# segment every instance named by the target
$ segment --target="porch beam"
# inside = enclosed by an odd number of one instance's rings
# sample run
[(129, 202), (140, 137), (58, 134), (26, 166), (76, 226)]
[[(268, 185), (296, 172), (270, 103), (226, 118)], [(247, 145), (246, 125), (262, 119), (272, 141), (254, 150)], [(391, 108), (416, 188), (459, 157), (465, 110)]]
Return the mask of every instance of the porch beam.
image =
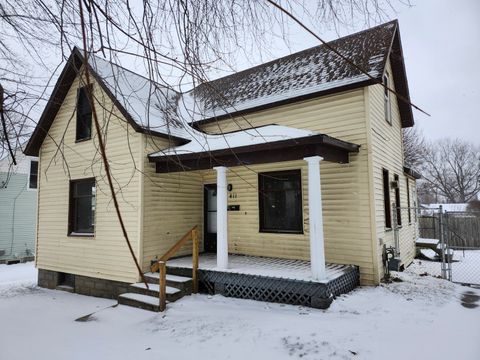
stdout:
[(310, 156), (303, 159), (308, 163), (308, 200), (309, 222), (310, 254), (312, 277), (317, 280), (323, 280), (326, 278), (325, 265), (325, 253), (324, 240), (323, 217), (321, 188), (320, 169), (320, 162), (324, 159), (319, 156)]
[(214, 167), (217, 173), (217, 268), (222, 269), (228, 269), (228, 225), (227, 202), (227, 168), (223, 166)]

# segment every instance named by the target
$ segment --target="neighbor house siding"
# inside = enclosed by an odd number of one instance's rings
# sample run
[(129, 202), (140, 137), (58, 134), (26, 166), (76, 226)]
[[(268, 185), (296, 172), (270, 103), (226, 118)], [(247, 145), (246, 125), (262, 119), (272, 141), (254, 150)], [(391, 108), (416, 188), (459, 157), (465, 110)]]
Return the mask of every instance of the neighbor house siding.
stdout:
[[(29, 189), (29, 181), (28, 168), (25, 173), (14, 171), (13, 175), (6, 172), (0, 172), (0, 253), (0, 259), (5, 258), (12, 258), (28, 256), (32, 256), (34, 253), (36, 221), (36, 201), (37, 193), (36, 189)], [(22, 160), (29, 166), (30, 160)], [(6, 185), (2, 186), (5, 181)], [(5, 256), (1, 256), (2, 252)]]
[[(385, 120), (383, 88), (380, 84), (368, 87), (369, 109), (369, 114), (371, 130), (372, 162), (373, 186), (374, 184), (373, 199), (375, 212), (376, 236), (374, 240), (377, 248), (377, 262), (380, 269), (382, 269), (382, 253), (384, 243), (387, 247), (394, 246), (394, 234), (393, 230), (385, 228), (385, 219), (382, 169), (384, 168), (389, 171), (390, 182), (394, 180), (394, 175), (398, 175), (399, 179), (401, 202), (402, 207), (407, 207), (406, 179), (403, 168), (404, 164), (401, 119), (396, 96), (391, 93), (392, 125)], [(401, 259), (403, 264), (408, 265), (413, 259), (416, 232), (412, 215), (412, 223), (408, 224), (408, 210), (402, 209), (402, 226), (399, 230)], [(391, 86), (395, 86), (389, 62), (386, 68), (390, 76)], [(395, 201), (395, 190), (390, 189), (391, 202)], [(393, 215), (394, 207), (392, 205), (392, 225), (395, 219)], [(411, 177), (410, 183), (413, 188), (415, 181)]]
[[(133, 282), (139, 278), (120, 228), (108, 185), (98, 146), (98, 137), (93, 135), (91, 140), (75, 142), (76, 125), (75, 108), (77, 92), (80, 82), (78, 77), (72, 85), (40, 149), (38, 230), (36, 263), (38, 268), (106, 279)], [(106, 146), (106, 151), (123, 220), (132, 246), (138, 257), (140, 251), (139, 234), (140, 181), (141, 177), (138, 164), (142, 161), (139, 154), (141, 134), (135, 132), (104, 93), (99, 85), (94, 83), (94, 95), (97, 101), (96, 107), (101, 126), (107, 134), (104, 138)], [(69, 180), (95, 177), (97, 189), (96, 196), (95, 231), (94, 237), (68, 236)], [(92, 134), (96, 133), (92, 118)]]
[[(373, 259), (368, 164), (368, 151), (365, 115), (364, 90), (361, 89), (282, 106), (231, 119), (224, 120), (203, 125), (202, 129), (211, 133), (227, 132), (270, 124), (275, 124), (311, 130), (361, 145), (359, 154), (350, 154), (350, 164), (340, 164), (322, 161), (321, 170), (326, 256), (327, 262), (359, 265), (362, 284), (372, 284), (378, 281)], [(240, 212), (229, 212), (229, 251), (236, 253), (309, 260), (307, 166), (305, 161), (290, 162), (231, 168), (228, 173), (228, 180), (233, 186), (233, 193), (237, 193), (237, 198), (228, 198), (229, 204), (240, 204)], [(304, 227), (305, 233), (300, 235), (259, 233), (258, 198), (258, 172), (284, 170), (287, 169), (301, 169), (303, 189)], [(214, 171), (205, 172), (204, 183), (216, 183)]]
[[(144, 176), (143, 181), (144, 192), (143, 201), (143, 270), (147, 272), (151, 261), (161, 256), (173, 245), (182, 238), (184, 234), (194, 226), (198, 225), (200, 235), (202, 235), (203, 223), (203, 185), (201, 172), (186, 172), (157, 174), (155, 170), (155, 164), (149, 162), (147, 155), (170, 146), (168, 140), (150, 136), (144, 134), (143, 141)], [(191, 250), (191, 241), (179, 251), (176, 255), (188, 254)]]

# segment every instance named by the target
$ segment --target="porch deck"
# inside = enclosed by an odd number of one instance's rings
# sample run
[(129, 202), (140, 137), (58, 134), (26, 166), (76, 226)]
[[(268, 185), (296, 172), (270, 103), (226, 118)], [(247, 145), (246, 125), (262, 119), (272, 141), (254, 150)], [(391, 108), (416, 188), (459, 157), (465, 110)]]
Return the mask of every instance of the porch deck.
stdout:
[[(326, 264), (326, 279), (318, 281), (311, 277), (310, 261), (296, 260), (229, 254), (229, 269), (217, 269), (216, 254), (200, 253), (198, 274), (202, 292), (213, 294), (221, 294), (225, 296), (308, 306), (320, 308), (328, 308), (334, 297), (352, 291), (359, 283), (359, 274), (358, 267), (352, 265)], [(169, 260), (167, 264), (167, 272), (174, 275), (191, 276), (192, 262), (191, 256), (186, 256)]]

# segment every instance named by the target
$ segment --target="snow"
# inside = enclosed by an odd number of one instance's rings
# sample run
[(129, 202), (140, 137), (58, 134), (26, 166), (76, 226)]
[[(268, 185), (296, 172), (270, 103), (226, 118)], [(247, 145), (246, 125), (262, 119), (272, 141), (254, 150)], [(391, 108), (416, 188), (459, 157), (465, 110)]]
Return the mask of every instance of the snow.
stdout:
[[(277, 94), (250, 99), (235, 103), (234, 106), (217, 107), (210, 109), (203, 108), (204, 103), (193, 98), (194, 90), (188, 93), (182, 94), (182, 102), (191, 106), (183, 106), (179, 107), (179, 113), (186, 118), (191, 119), (190, 122), (194, 122), (238, 112), (294, 98), (353, 84), (371, 79), (367, 75), (361, 74), (352, 77), (316, 84), (308, 87), (304, 87), (296, 89), (293, 86), (287, 91)], [(369, 71), (369, 75), (374, 78), (378, 77), (379, 73), (377, 70)], [(269, 80), (273, 83), (275, 80), (273, 73)]]
[(183, 123), (178, 118), (175, 109), (179, 94), (166, 85), (162, 85), (151, 81), (151, 80), (101, 58), (97, 56), (92, 56), (88, 59), (90, 64), (103, 81), (106, 86), (139, 126), (148, 130), (164, 134), (171, 135), (183, 138), (189, 138)]
[(439, 244), (439, 240), (437, 239), (422, 238), (418, 238), (416, 241), (417, 244), (421, 244), (422, 245), (426, 244), (433, 245), (437, 245)]
[(192, 139), (189, 143), (157, 152), (150, 155), (150, 157), (158, 157), (188, 154), (213, 151), (271, 142), (306, 137), (318, 134), (311, 131), (298, 129), (285, 126), (273, 125), (259, 127), (220, 135), (205, 134), (192, 129), (190, 135)]
[[(452, 273), (452, 281), (460, 283), (463, 283), (480, 285), (480, 250), (472, 250), (449, 249), (451, 251), (453, 250), (453, 262), (451, 263)], [(441, 276), (441, 262), (416, 259), (410, 267), (412, 271), (418, 274), (425, 273), (434, 276)], [(421, 249), (422, 253), (426, 256), (432, 258), (436, 256), (433, 250)]]
[(422, 215), (432, 215), (439, 212), (439, 208), (441, 205), (444, 212), (466, 212), (467, 210), (468, 204), (466, 203), (436, 203), (434, 204), (422, 204), (421, 207), (421, 211)]
[(188, 296), (168, 305), (166, 313), (155, 313), (120, 305), (115, 307), (116, 301), (96, 298), (24, 285), (35, 282), (35, 272), (32, 264), (10, 266), (0, 265), (0, 287), (5, 291), (0, 294), (0, 348), (2, 359), (31, 359), (33, 355), (37, 360), (76, 359), (148, 359), (173, 357), (178, 360), (187, 359), (259, 359), (263, 360), (302, 359), (393, 359), (450, 359), (477, 360), (480, 352), (480, 309), (479, 304), (480, 290), (461, 286), (428, 276), (418, 276), (408, 271), (397, 275), (404, 281), (376, 287), (364, 287), (339, 298), (325, 311), (301, 307), (202, 295)]
[[(180, 292), (180, 290), (176, 288), (168, 286), (166, 286), (166, 293), (169, 294), (175, 294)], [(130, 286), (140, 289), (145, 289), (147, 288), (145, 284), (143, 283), (135, 283)], [(149, 290), (155, 291), (158, 292), (159, 290), (159, 285), (157, 284), (149, 284)]]
[[(324, 283), (340, 275), (348, 265), (330, 264), (326, 264), (326, 280), (317, 280), (312, 277), (311, 266), (309, 261), (296, 260), (243, 255), (229, 254), (228, 269), (221, 269), (222, 272), (227, 272), (241, 274), (245, 274), (272, 277)], [(206, 253), (199, 256), (199, 269), (213, 270), (217, 270), (216, 254)], [(180, 257), (180, 258), (171, 259), (167, 262), (169, 267), (192, 268), (192, 260), (191, 256)]]

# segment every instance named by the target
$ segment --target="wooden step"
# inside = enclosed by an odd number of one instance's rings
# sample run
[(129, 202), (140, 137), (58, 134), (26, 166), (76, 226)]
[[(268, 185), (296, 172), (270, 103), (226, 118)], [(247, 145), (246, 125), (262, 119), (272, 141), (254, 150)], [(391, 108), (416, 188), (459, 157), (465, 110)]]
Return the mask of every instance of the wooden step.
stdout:
[(158, 312), (159, 310), (159, 298), (147, 295), (136, 293), (125, 293), (118, 296), (118, 303), (120, 304), (129, 306), (146, 310)]
[[(148, 290), (144, 283), (136, 283), (130, 285), (129, 290), (132, 293), (136, 293), (150, 296), (155, 297), (158, 299), (159, 295), (159, 284), (149, 284)], [(175, 287), (167, 286), (166, 289), (167, 301), (172, 302), (177, 300), (183, 297), (184, 293), (182, 290)]]
[[(166, 285), (180, 289), (184, 292), (184, 295), (188, 295), (192, 294), (193, 282), (191, 277), (180, 276), (168, 274), (166, 276)], [(145, 277), (148, 283), (159, 285), (159, 273), (153, 273), (149, 272), (144, 274)]]

